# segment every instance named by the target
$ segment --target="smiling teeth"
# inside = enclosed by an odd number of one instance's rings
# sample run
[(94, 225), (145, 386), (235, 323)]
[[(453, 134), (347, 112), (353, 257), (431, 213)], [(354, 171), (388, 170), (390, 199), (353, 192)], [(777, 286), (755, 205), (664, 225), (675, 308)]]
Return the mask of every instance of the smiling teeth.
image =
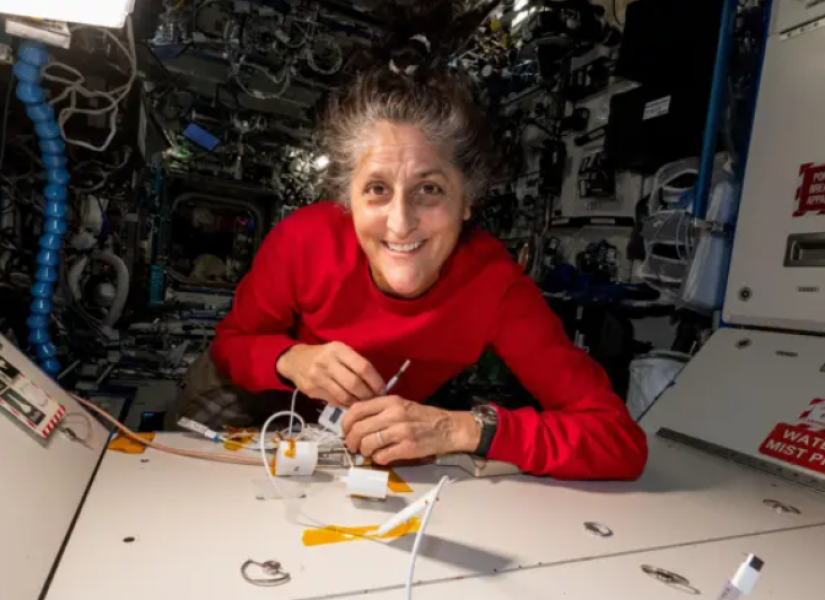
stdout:
[(422, 246), (424, 242), (417, 242), (419, 243), (407, 244), (396, 244), (386, 243), (387, 247), (392, 251), (397, 252), (412, 252), (416, 250)]

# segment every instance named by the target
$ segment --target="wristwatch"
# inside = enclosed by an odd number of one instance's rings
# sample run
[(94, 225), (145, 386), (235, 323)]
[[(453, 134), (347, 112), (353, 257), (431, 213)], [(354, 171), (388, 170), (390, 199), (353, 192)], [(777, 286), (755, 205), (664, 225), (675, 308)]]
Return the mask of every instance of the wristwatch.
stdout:
[(483, 404), (472, 407), (471, 414), (481, 428), (480, 442), (474, 454), (480, 457), (486, 457), (492, 445), (498, 426), (499, 419), (497, 408), (490, 404)]

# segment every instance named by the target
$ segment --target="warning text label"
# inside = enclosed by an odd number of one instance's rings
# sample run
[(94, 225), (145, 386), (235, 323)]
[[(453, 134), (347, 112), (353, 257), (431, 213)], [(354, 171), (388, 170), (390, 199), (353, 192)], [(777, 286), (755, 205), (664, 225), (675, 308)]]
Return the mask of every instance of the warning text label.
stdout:
[(796, 217), (802, 216), (809, 213), (825, 214), (825, 165), (805, 164), (800, 167), (799, 175), (800, 179), (796, 195), (796, 209), (793, 214)]
[(759, 448), (760, 453), (794, 465), (819, 472), (825, 474), (825, 431), (812, 431), (808, 428), (779, 423)]

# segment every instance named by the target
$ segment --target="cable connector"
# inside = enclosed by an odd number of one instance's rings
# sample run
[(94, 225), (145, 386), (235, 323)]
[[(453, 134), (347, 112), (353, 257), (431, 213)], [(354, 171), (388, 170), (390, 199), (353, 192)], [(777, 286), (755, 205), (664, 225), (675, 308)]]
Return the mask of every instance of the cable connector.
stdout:
[(764, 563), (761, 559), (751, 553), (740, 566), (735, 575), (725, 586), (718, 597), (718, 600), (738, 600), (741, 596), (750, 594), (753, 590), (760, 577)]
[(203, 425), (185, 417), (181, 417), (177, 423), (180, 427), (189, 431), (203, 436), (215, 442), (219, 442), (223, 441), (219, 434)]

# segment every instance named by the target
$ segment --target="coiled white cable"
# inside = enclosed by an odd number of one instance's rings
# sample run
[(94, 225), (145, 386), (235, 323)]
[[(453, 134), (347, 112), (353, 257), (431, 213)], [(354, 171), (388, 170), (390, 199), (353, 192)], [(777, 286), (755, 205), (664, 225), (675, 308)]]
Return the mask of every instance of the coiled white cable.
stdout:
[[(54, 105), (68, 98), (70, 105), (59, 112), (58, 121), (63, 140), (68, 144), (99, 152), (105, 151), (111, 143), (118, 130), (117, 121), (120, 105), (127, 97), (132, 88), (137, 72), (136, 47), (131, 17), (126, 18), (126, 30), (129, 48), (115, 35), (108, 29), (83, 25), (73, 28), (72, 32), (91, 28), (102, 32), (111, 39), (122, 50), (129, 60), (130, 72), (127, 83), (109, 92), (90, 90), (85, 87), (85, 77), (78, 70), (63, 63), (54, 61), (44, 67), (43, 78), (48, 81), (67, 85), (63, 92), (49, 102)], [(80, 139), (73, 139), (66, 135), (65, 126), (69, 119), (78, 113), (92, 116), (109, 115), (109, 133), (103, 144), (96, 146)], [(78, 95), (90, 99), (103, 100), (105, 105), (100, 108), (77, 108)], [(51, 74), (50, 70), (58, 68), (75, 75), (75, 80), (68, 79)]]

